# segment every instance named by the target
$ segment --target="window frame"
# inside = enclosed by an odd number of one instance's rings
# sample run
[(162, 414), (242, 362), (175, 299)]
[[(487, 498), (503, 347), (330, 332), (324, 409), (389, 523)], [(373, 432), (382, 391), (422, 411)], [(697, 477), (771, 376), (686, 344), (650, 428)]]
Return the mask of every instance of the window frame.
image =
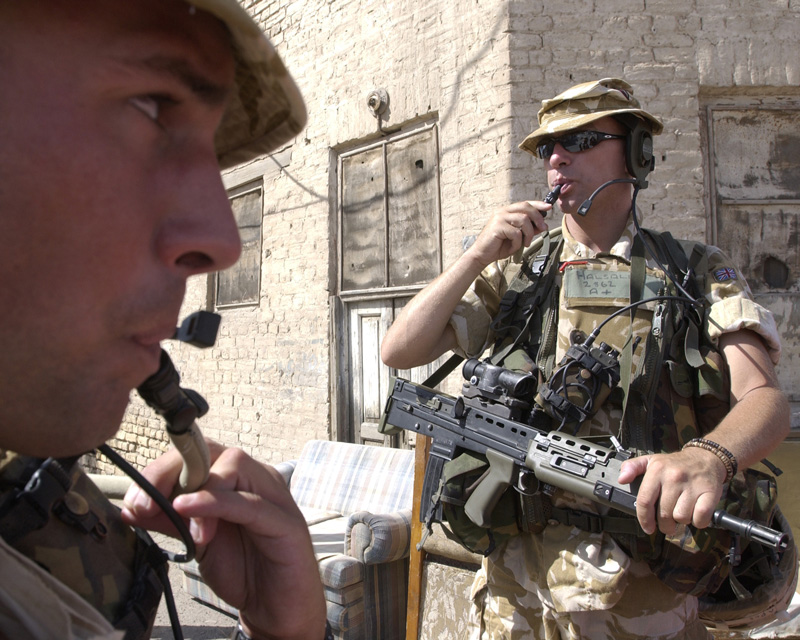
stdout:
[[(261, 291), (263, 236), (264, 204), (264, 183), (263, 178), (257, 178), (227, 189), (228, 200), (232, 203), (234, 199), (255, 192), (259, 192), (259, 206), (260, 212), (257, 237), (257, 248), (255, 252), (258, 256), (256, 271), (256, 295), (254, 300), (220, 303), (219, 298), (220, 271), (214, 272), (211, 295), (214, 309), (219, 310), (249, 307), (259, 307), (261, 300)], [(241, 258), (227, 270), (240, 268), (242, 262)], [(241, 227), (236, 219), (237, 229), (241, 235)]]

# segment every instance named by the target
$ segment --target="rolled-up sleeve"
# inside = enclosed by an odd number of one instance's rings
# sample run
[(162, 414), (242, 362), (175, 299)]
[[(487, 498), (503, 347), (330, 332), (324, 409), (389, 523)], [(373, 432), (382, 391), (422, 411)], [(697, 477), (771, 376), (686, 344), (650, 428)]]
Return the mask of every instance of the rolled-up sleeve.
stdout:
[(492, 344), (494, 336), (491, 327), (491, 323), (499, 308), (499, 302), (506, 289), (506, 279), (503, 271), (509, 261), (502, 261), (490, 264), (472, 284), (452, 313), (449, 323), (455, 332), (457, 343), (456, 352), (465, 357), (478, 357)]
[(780, 337), (774, 317), (771, 311), (756, 302), (745, 279), (726, 254), (715, 247), (709, 247), (708, 266), (706, 281), (706, 298), (711, 304), (707, 324), (708, 336), (716, 343), (722, 334), (745, 329), (753, 331), (761, 336), (774, 364), (779, 362), (781, 351)]
[(780, 358), (781, 346), (779, 333), (773, 315), (769, 310), (750, 299), (742, 297), (732, 297), (714, 303), (711, 308), (708, 321), (708, 333), (711, 339), (716, 342), (722, 334), (733, 332), (743, 329), (751, 330), (759, 334), (764, 341), (770, 356), (774, 364), (778, 364)]

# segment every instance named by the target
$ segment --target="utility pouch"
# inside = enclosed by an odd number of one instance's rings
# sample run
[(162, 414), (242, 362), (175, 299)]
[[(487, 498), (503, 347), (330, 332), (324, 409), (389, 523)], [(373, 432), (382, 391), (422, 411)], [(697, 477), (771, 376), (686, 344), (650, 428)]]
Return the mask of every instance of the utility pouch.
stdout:
[(539, 387), (536, 404), (542, 407), (558, 423), (558, 428), (576, 434), (584, 422), (598, 411), (620, 380), (619, 353), (607, 344), (602, 342), (598, 347), (592, 347), (587, 340), (587, 344), (572, 344), (567, 351), (558, 368), (546, 382)]
[(466, 451), (444, 465), (438, 498), (442, 507), (444, 531), (448, 537), (470, 551), (487, 556), (500, 544), (520, 532), (517, 522), (517, 507), (516, 492), (512, 490), (505, 490), (491, 513), (489, 526), (484, 528), (474, 523), (469, 517), (464, 509), (466, 502), (489, 473), (489, 463), (487, 457)]

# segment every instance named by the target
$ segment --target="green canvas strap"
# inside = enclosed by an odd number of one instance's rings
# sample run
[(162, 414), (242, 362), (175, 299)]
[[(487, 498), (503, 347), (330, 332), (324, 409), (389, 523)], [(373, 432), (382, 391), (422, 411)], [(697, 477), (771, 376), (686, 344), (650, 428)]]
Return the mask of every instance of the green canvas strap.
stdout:
[[(695, 299), (704, 294), (704, 282), (700, 282), (706, 275), (708, 258), (705, 246), (701, 243), (690, 241), (678, 241), (668, 232), (657, 233), (647, 230), (650, 236), (658, 246), (661, 253), (669, 263), (669, 267), (672, 273), (678, 273), (683, 279), (682, 285)], [(705, 361), (700, 351), (701, 337), (701, 331), (705, 323), (705, 305), (702, 309), (695, 307), (685, 310), (688, 320), (684, 337), (683, 351), (686, 362), (693, 368), (698, 368), (704, 365)]]
[(422, 383), (423, 386), (433, 388), (442, 382), (458, 365), (464, 358), (457, 354), (452, 354), (448, 359), (428, 376)]
[[(620, 428), (625, 424), (629, 404), (632, 379), (632, 365), (634, 345), (633, 337), (633, 324), (638, 307), (632, 307), (630, 311), (630, 325), (629, 336), (620, 354), (620, 381), (619, 385), (623, 395), (622, 406), (622, 418), (620, 422)], [(637, 234), (634, 239), (631, 256), (631, 270), (629, 282), (629, 298), (631, 303), (639, 302), (642, 298), (646, 279), (646, 263), (644, 254), (645, 250), (640, 234)]]
[[(563, 243), (559, 228), (558, 233), (542, 233), (542, 246), (532, 261), (526, 261), (510, 283), (501, 305), (509, 310), (505, 317), (513, 318), (513, 306), (519, 298), (521, 293), (530, 290), (523, 313), (525, 321), (512, 342), (498, 350), (510, 328), (499, 327), (499, 316), (492, 324), (492, 328), (498, 335), (490, 362), (499, 366), (508, 355), (519, 347), (532, 333), (532, 322), (539, 320), (539, 331), (543, 329), (542, 317), (543, 305), (550, 293), (558, 267), (558, 259)], [(559, 237), (558, 242), (552, 243), (551, 238)]]
[(543, 330), (539, 352), (536, 359), (537, 366), (544, 380), (549, 379), (552, 374), (555, 367), (556, 346), (558, 333), (558, 318), (559, 286), (553, 286), (551, 291), (549, 303), (547, 306), (542, 320)]

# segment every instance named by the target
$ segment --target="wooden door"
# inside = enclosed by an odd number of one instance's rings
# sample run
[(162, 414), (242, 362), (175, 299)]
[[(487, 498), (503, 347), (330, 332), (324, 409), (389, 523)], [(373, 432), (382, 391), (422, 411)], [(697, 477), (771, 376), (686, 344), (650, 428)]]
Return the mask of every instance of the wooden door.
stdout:
[(349, 353), (350, 389), (350, 423), (353, 442), (407, 448), (414, 445), (413, 435), (410, 441), (405, 432), (397, 436), (387, 437), (379, 433), (378, 426), (390, 388), (392, 375), (422, 383), (447, 357), (449, 353), (430, 364), (408, 370), (395, 370), (386, 366), (380, 359), (380, 345), (395, 316), (410, 298), (400, 298), (365, 301), (349, 304), (349, 343), (346, 349)]
[(715, 106), (708, 111), (713, 182), (712, 205), (714, 215), (713, 242), (726, 252), (740, 268), (758, 302), (773, 312), (781, 337), (783, 351), (778, 373), (782, 389), (793, 405), (793, 427), (800, 427), (800, 379), (797, 375), (800, 360), (800, 210), (800, 108), (765, 104)]

